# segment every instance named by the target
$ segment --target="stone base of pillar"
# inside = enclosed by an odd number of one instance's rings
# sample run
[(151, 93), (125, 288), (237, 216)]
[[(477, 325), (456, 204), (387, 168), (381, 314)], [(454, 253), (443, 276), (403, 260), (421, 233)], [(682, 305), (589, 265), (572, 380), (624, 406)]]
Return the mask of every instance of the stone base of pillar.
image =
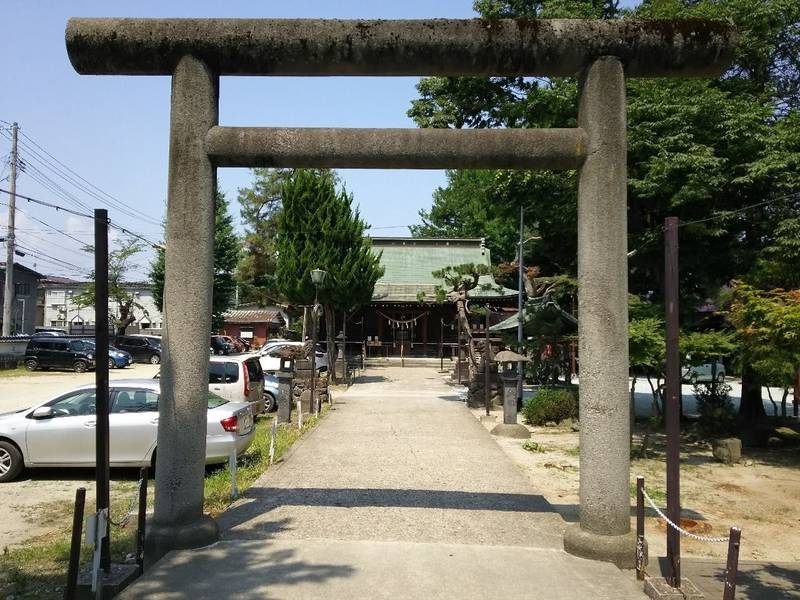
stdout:
[(145, 546), (145, 567), (152, 565), (171, 550), (198, 548), (208, 546), (219, 541), (220, 534), (217, 522), (207, 514), (189, 524), (173, 525), (167, 525), (151, 522), (147, 522)]
[(667, 582), (665, 578), (652, 578), (648, 577), (645, 581), (644, 590), (645, 594), (650, 598), (656, 600), (704, 600), (705, 596), (694, 583), (681, 576), (681, 586), (678, 588), (671, 587)]
[(587, 531), (581, 528), (579, 522), (569, 526), (564, 532), (564, 548), (566, 552), (584, 558), (614, 563), (618, 568), (631, 569), (635, 567), (635, 559), (636, 539), (635, 530), (622, 535), (602, 535)]
[(523, 424), (510, 424), (500, 423), (491, 430), (491, 434), (499, 437), (503, 437), (519, 439), (530, 439), (530, 432)]

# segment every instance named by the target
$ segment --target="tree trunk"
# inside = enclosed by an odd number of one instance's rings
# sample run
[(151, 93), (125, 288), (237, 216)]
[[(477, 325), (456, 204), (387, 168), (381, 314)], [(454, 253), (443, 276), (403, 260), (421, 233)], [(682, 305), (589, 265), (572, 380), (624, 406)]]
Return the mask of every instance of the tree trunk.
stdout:
[(762, 396), (761, 383), (760, 379), (750, 365), (745, 362), (742, 372), (742, 387), (741, 402), (739, 412), (739, 418), (744, 423), (748, 423), (766, 418), (766, 413), (764, 409)]
[(800, 413), (800, 366), (798, 366), (796, 373), (793, 395), (793, 413), (794, 417), (800, 416), (799, 411)]
[(326, 336), (326, 351), (328, 359), (328, 377), (330, 383), (337, 383), (336, 373), (335, 350), (335, 315), (331, 304), (325, 304), (324, 309)]

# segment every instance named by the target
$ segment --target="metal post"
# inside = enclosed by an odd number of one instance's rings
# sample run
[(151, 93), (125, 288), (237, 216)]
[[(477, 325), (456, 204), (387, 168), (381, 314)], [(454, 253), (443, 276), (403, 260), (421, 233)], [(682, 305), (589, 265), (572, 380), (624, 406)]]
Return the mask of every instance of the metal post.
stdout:
[(635, 569), (636, 567), (637, 580), (643, 580), (645, 576), (644, 570), (645, 562), (644, 550), (645, 548), (645, 533), (644, 510), (644, 497), (643, 493), (644, 487), (644, 476), (637, 476), (636, 481), (636, 488), (637, 492), (636, 497), (636, 558)]
[[(109, 508), (110, 498), (109, 481), (110, 477), (109, 460), (109, 386), (108, 363), (109, 332), (108, 309), (108, 216), (106, 209), (94, 209), (95, 273), (95, 372), (96, 394), (96, 462), (97, 512)], [(101, 566), (104, 571), (110, 572), (110, 532), (107, 528), (101, 550)]]
[[(315, 287), (315, 299), (314, 306), (312, 309), (312, 339), (311, 362), (311, 380), (310, 393), (311, 406), (314, 414), (316, 414), (316, 356), (317, 334), (317, 322), (318, 304), (316, 286)], [(332, 367), (335, 368), (335, 363)]]
[(347, 343), (346, 332), (347, 312), (343, 310), (342, 333), (342, 377), (346, 385), (348, 381), (347, 356)]
[[(666, 330), (666, 420), (667, 442), (666, 460), (667, 478), (667, 515), (675, 524), (680, 524), (680, 477), (679, 473), (680, 447), (680, 397), (681, 391), (679, 345), (678, 286), (678, 217), (667, 217), (665, 221), (665, 288)], [(680, 536), (678, 531), (670, 526), (667, 530), (667, 557), (668, 567), (667, 582), (673, 587), (681, 587), (680, 564)]]
[[(521, 355), (523, 352), (523, 341), (524, 337), (523, 326), (523, 272), (524, 218), (524, 210), (522, 205), (520, 205), (519, 222), (518, 270), (518, 315), (517, 338), (518, 345), (517, 350)], [(523, 395), (524, 363), (519, 362), (517, 366), (517, 405), (518, 409), (522, 405)]]
[(736, 527), (731, 527), (729, 537), (729, 541), (726, 570), (725, 586), (723, 594), (723, 600), (734, 600), (735, 596), (736, 582), (738, 571), (738, 561), (739, 555), (741, 530)]
[(488, 417), (490, 414), (491, 399), (490, 386), (490, 363), (491, 353), (489, 335), (489, 306), (486, 304), (485, 309), (486, 313), (485, 318), (485, 343), (483, 360), (484, 364), (484, 375), (485, 397), (485, 412)]
[(15, 300), (14, 285), (14, 266), (16, 194), (18, 125), (15, 121), (12, 125), (12, 144), (10, 160), (10, 187), (6, 245), (7, 250), (6, 255), (5, 281), (2, 329), (2, 336), (10, 336), (12, 332), (12, 308)]
[(77, 488), (75, 496), (75, 502), (73, 519), (67, 582), (64, 594), (64, 600), (74, 600), (76, 592), (79, 564), (84, 513), (86, 490), (85, 488)]
[(140, 471), (140, 485), (138, 502), (136, 559), (140, 575), (144, 574), (144, 553), (146, 525), (147, 492), (148, 480), (148, 467), (143, 467)]
[(229, 456), (229, 469), (231, 477), (231, 496), (233, 500), (238, 499), (238, 492), (237, 469), (237, 459), (236, 450), (235, 446), (234, 446)]

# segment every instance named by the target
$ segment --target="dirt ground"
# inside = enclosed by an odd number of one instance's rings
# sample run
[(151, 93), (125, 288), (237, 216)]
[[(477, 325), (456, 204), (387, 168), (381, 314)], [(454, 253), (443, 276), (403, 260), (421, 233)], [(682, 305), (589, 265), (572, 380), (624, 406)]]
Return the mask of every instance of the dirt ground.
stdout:
[[(698, 443), (683, 443), (681, 450), (681, 494), (683, 517), (698, 520), (705, 536), (724, 537), (732, 525), (742, 528), (740, 559), (745, 560), (800, 561), (800, 511), (796, 505), (800, 496), (800, 452), (797, 447), (744, 448), (742, 462), (730, 466), (714, 461), (710, 446)], [(523, 449), (523, 441), (504, 438), (495, 438), (507, 454), (518, 464), (534, 485), (567, 521), (578, 521), (579, 453), (579, 434), (566, 427), (530, 427), (532, 441), (538, 443), (540, 452)], [(665, 509), (665, 437), (658, 435), (651, 439), (651, 451), (648, 459), (633, 459), (631, 467), (632, 506), (635, 506), (635, 477), (643, 474), (647, 491), (661, 509)], [(646, 513), (646, 532), (651, 558), (666, 555), (665, 524), (649, 509)], [(725, 558), (728, 545), (703, 543), (684, 537), (681, 542), (682, 556)], [(635, 435), (635, 448), (641, 443), (641, 433)], [(473, 410), (477, 419), (483, 414), (483, 410)], [(498, 422), (502, 420), (501, 412), (493, 412)], [(488, 430), (496, 423), (484, 423)]]
[[(84, 486), (87, 490), (87, 507), (94, 505), (94, 469), (61, 469), (53, 468), (28, 470), (17, 480), (0, 484), (0, 549), (20, 545), (58, 530), (70, 523), (76, 489)], [(0, 413), (31, 406), (81, 385), (91, 383), (94, 379), (93, 371), (80, 374), (64, 371), (36, 372), (31, 374), (21, 369), (18, 375), (0, 377)], [(112, 493), (116, 496), (126, 496), (133, 492), (138, 474), (138, 469), (112, 469)], [(136, 364), (124, 369), (116, 369), (109, 372), (112, 379), (151, 378), (159, 369), (158, 365)]]

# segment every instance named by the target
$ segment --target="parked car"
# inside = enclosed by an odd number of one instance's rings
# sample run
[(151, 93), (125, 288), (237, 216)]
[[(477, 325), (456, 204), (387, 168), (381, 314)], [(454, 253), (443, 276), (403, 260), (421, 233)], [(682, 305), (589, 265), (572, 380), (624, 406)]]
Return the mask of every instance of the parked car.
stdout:
[(235, 347), (222, 336), (218, 335), (213, 335), (210, 339), (210, 346), (214, 354), (219, 355), (228, 355), (235, 352)]
[(30, 339), (26, 348), (24, 363), (27, 369), (31, 371), (54, 368), (61, 369), (70, 369), (76, 372), (84, 372), (95, 367), (95, 354), (94, 347), (81, 340), (55, 336), (35, 336)]
[(264, 412), (264, 377), (262, 368), (257, 358), (252, 355), (244, 355), (240, 356), (211, 356), (209, 364), (209, 387), (210, 391), (228, 400), (236, 402), (249, 402), (253, 407), (253, 414), (256, 415)]
[[(273, 373), (280, 369), (280, 358), (269, 355), (277, 351), (286, 346), (302, 346), (304, 343), (297, 341), (285, 341), (266, 345), (259, 353), (259, 358), (262, 368), (265, 372)], [(317, 371), (322, 372), (326, 371), (328, 366), (328, 360), (327, 355), (319, 345), (316, 347), (315, 362)]]
[(264, 398), (264, 412), (267, 413), (275, 411), (278, 407), (277, 400), (279, 395), (278, 380), (275, 374), (264, 372), (264, 390), (263, 394)]
[[(109, 369), (120, 368), (125, 368), (134, 362), (131, 354), (114, 347), (110, 345), (108, 352), (108, 361)], [(97, 349), (94, 340), (83, 340), (86, 344), (91, 346), (93, 349)]]
[(724, 364), (722, 362), (716, 361), (716, 368), (713, 362), (694, 366), (686, 366), (682, 368), (682, 379), (693, 384), (700, 383), (709, 383), (715, 381), (719, 383), (724, 383), (726, 375)]
[(35, 327), (34, 333), (32, 337), (39, 336), (65, 336), (66, 332), (62, 329), (55, 328), (39, 327)]
[(233, 346), (235, 352), (240, 353), (245, 351), (245, 346), (239, 341), (235, 337), (224, 335), (220, 336), (231, 345)]
[[(93, 467), (95, 463), (96, 396), (94, 385), (78, 388), (31, 408), (0, 415), (0, 483), (12, 480), (25, 468), (48, 467)], [(110, 465), (115, 467), (148, 466), (155, 463), (160, 389), (158, 380), (116, 380), (110, 382)], [(253, 441), (255, 431), (253, 416), (249, 405), (231, 402), (209, 392), (206, 437), (206, 464), (225, 463), (234, 449), (237, 455), (245, 451)]]
[(126, 335), (122, 336), (118, 336), (114, 339), (113, 344), (118, 349), (127, 352), (132, 355), (134, 361), (155, 364), (160, 364), (161, 360), (161, 338), (156, 336), (138, 335)]
[(244, 338), (238, 337), (234, 337), (235, 340), (241, 344), (244, 348), (244, 352), (249, 352), (251, 349), (252, 345), (250, 341)]

